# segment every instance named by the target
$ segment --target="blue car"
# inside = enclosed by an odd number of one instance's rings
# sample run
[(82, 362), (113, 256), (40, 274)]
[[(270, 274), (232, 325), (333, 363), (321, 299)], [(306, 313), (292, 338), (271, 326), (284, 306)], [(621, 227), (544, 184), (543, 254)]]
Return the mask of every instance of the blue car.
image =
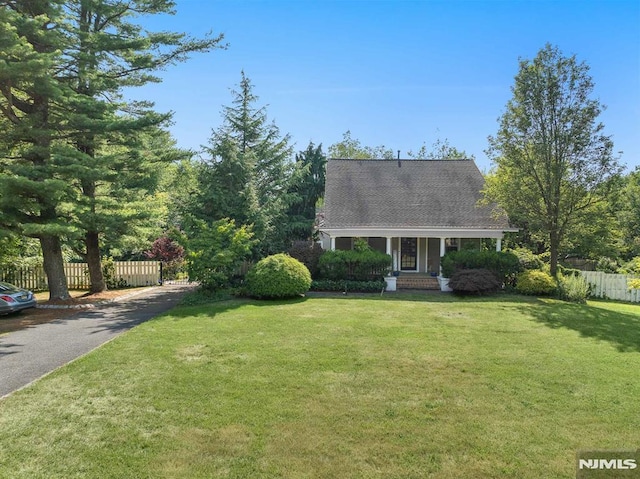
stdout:
[(0, 282), (0, 314), (5, 314), (17, 312), (26, 309), (35, 307), (37, 303), (33, 293), (27, 290), (19, 288), (11, 284), (3, 282)]

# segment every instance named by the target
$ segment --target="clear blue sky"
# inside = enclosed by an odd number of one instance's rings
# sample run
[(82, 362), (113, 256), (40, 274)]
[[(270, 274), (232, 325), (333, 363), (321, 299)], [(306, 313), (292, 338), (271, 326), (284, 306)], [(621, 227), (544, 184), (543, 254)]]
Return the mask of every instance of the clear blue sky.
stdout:
[(574, 1), (303, 1), (177, 0), (177, 15), (144, 22), (149, 28), (188, 32), (199, 37), (209, 30), (224, 34), (230, 48), (194, 56), (187, 62), (161, 72), (163, 83), (136, 90), (136, 98), (154, 101), (159, 111), (175, 111), (172, 133), (182, 147), (199, 149), (221, 122), (220, 110), (231, 102), (230, 90), (239, 83), (241, 69), (252, 80), (260, 105), (267, 105), (268, 115), (284, 133), (289, 133), (297, 151), (305, 148), (310, 140), (326, 147), (340, 140), (345, 130), (368, 146), (384, 145), (406, 157), (406, 152), (445, 137), (454, 146), (475, 156), (480, 169), (487, 170), (491, 164), (484, 153), (488, 136), (497, 133), (498, 119), (511, 95), (510, 89), (518, 68), (518, 57), (531, 59), (548, 42), (559, 47), (565, 55), (576, 54), (579, 61), (585, 61), (595, 82), (595, 96), (608, 107), (601, 117), (607, 133), (613, 135), (616, 151), (623, 151), (622, 161), (630, 168), (640, 165), (640, 0)]

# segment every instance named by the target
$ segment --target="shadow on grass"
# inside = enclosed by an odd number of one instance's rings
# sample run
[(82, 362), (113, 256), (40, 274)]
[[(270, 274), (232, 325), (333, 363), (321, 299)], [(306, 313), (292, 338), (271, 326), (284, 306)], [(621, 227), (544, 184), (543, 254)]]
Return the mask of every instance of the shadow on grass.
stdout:
[(410, 290), (406, 291), (378, 293), (349, 293), (345, 294), (330, 292), (312, 292), (308, 293), (307, 298), (361, 299), (387, 301), (405, 301), (418, 302), (441, 303), (497, 303), (519, 301), (533, 302), (534, 300), (530, 298), (506, 293), (501, 293), (486, 295), (459, 295), (451, 293), (443, 293), (439, 291), (431, 291)]
[(460, 296), (448, 293), (417, 291), (412, 292), (376, 293), (334, 293), (310, 292), (304, 297), (281, 300), (230, 299), (191, 306), (182, 306), (171, 311), (171, 315), (177, 319), (190, 316), (204, 315), (208, 317), (247, 305), (258, 307), (303, 303), (317, 299), (328, 300), (334, 299), (358, 301), (401, 301), (409, 302), (473, 304), (492, 303), (507, 303), (535, 321), (554, 329), (565, 328), (579, 332), (582, 336), (609, 342), (622, 352), (640, 352), (640, 314), (636, 315), (624, 312), (617, 312), (591, 305), (581, 305), (551, 300), (547, 301), (525, 296), (510, 294), (501, 294), (482, 296)]
[(210, 317), (240, 307), (248, 305), (255, 307), (265, 307), (303, 303), (316, 300), (383, 301), (408, 302), (473, 304), (478, 303), (534, 303), (537, 299), (518, 295), (503, 294), (476, 296), (460, 296), (448, 293), (442, 293), (438, 291), (415, 291), (409, 291), (386, 293), (351, 293), (343, 294), (339, 292), (309, 292), (304, 296), (289, 299), (263, 300), (241, 297), (234, 298), (230, 295), (219, 295), (210, 300), (207, 299), (207, 294), (202, 295), (199, 291), (194, 291), (191, 298), (185, 297), (186, 301), (182, 301), (170, 314), (176, 319), (201, 315)]
[(565, 328), (579, 332), (582, 336), (612, 343), (620, 352), (640, 352), (640, 314), (636, 315), (622, 312), (615, 312), (592, 305), (581, 305), (556, 301), (546, 302), (538, 299), (534, 304), (522, 305), (522, 311), (536, 321), (554, 329)]

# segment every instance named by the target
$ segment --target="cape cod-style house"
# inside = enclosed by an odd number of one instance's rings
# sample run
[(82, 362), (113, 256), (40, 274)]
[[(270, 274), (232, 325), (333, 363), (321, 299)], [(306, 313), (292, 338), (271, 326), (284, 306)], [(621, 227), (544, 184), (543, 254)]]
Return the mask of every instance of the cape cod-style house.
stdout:
[(450, 250), (464, 248), (468, 242), (478, 244), (484, 238), (494, 239), (496, 250), (500, 250), (504, 233), (518, 230), (510, 227), (506, 214), (496, 214), (496, 205), (479, 205), (485, 180), (473, 160), (367, 160), (331, 159), (327, 162), (324, 212), (320, 229), (324, 249), (351, 249), (355, 238), (367, 239), (370, 246), (392, 256), (394, 269), (403, 273), (434, 275), (440, 271), (440, 257)]

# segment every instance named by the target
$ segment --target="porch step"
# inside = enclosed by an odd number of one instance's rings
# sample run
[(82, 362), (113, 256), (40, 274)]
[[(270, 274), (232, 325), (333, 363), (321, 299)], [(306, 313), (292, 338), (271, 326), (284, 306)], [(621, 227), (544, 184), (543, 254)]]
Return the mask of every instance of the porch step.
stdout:
[(431, 290), (440, 290), (439, 283), (438, 284), (437, 278), (429, 276), (423, 275), (410, 275), (404, 274), (399, 276), (398, 276), (396, 285), (397, 289), (408, 289)]

